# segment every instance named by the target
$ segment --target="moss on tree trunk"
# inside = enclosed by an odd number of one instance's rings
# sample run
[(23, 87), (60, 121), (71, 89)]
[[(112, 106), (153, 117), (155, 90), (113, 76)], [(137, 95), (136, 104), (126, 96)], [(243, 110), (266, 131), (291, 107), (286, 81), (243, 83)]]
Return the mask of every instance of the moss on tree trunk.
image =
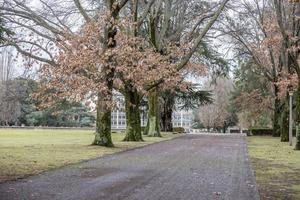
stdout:
[(296, 116), (295, 123), (297, 127), (297, 133), (298, 135), (296, 137), (296, 141), (295, 150), (300, 150), (300, 136), (299, 132), (300, 126), (300, 81), (299, 79), (297, 91), (295, 95), (296, 111)]
[(281, 119), (280, 134), (281, 132), (281, 142), (288, 142), (289, 140), (289, 118), (288, 105), (289, 104), (285, 103), (282, 114)]
[[(111, 134), (111, 112), (110, 108), (107, 107), (107, 99), (102, 99), (101, 95), (99, 95), (98, 98), (97, 106), (97, 110), (96, 129), (95, 138), (92, 144), (95, 145), (110, 147), (112, 147), (114, 146), (112, 141)], [(111, 98), (112, 97), (108, 98), (111, 99)]]
[(296, 127), (296, 139), (295, 150), (300, 150), (300, 137), (299, 130), (300, 126), (298, 124)]
[(273, 137), (280, 137), (280, 103), (279, 99), (275, 98), (274, 106), (273, 121), (273, 134), (272, 132)]
[(149, 111), (148, 115), (149, 121), (149, 126), (148, 135), (154, 137), (161, 137), (160, 128), (160, 119), (159, 112), (158, 97), (158, 93), (156, 89), (150, 93), (149, 98)]
[(126, 135), (124, 139), (124, 141), (143, 141), (142, 134), (141, 124), (140, 111), (139, 107), (140, 105), (140, 96), (136, 90), (127, 86), (125, 93), (124, 91), (125, 101), (126, 121)]
[(299, 81), (297, 91), (296, 90), (295, 96), (296, 112), (295, 124), (300, 124), (300, 79)]
[[(96, 129), (95, 138), (93, 144), (94, 145), (104, 146), (109, 147), (114, 147), (111, 137), (111, 108), (108, 107), (108, 104), (112, 102), (113, 81), (115, 72), (114, 69), (109, 66), (107, 66), (102, 69), (105, 74), (105, 80), (108, 91), (102, 94), (98, 94), (97, 110)], [(117, 33), (117, 29), (113, 23), (108, 23), (106, 29), (107, 27), (107, 37), (106, 44), (108, 49), (112, 49), (116, 47), (116, 42), (115, 37)], [(111, 0), (107, 2), (109, 6), (110, 13), (113, 19), (117, 19), (120, 11), (120, 8), (113, 7), (113, 2)]]

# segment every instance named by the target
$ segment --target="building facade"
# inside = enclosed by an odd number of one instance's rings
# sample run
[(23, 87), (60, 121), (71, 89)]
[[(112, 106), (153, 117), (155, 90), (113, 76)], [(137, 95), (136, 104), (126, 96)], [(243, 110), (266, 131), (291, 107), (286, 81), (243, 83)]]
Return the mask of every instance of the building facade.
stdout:
[[(126, 129), (126, 121), (125, 106), (125, 102), (124, 98), (121, 94), (117, 93), (118, 94), (115, 94), (113, 98), (116, 103), (116, 107), (113, 111), (111, 117), (112, 129)], [(177, 105), (176, 108), (174, 112), (173, 113), (172, 119), (173, 127), (182, 127), (186, 129), (190, 129), (193, 123), (194, 119), (193, 113), (191, 110), (185, 111), (187, 110), (180, 110)], [(146, 108), (141, 107), (141, 125), (146, 127), (147, 123), (147, 115)]]

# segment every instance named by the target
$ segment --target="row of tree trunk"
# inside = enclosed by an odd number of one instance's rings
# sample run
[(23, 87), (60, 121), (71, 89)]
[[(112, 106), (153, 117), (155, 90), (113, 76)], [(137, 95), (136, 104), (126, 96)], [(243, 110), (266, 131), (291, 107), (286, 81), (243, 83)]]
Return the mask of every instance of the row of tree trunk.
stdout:
[[(291, 114), (293, 115), (295, 113), (294, 125), (297, 126), (299, 125), (300, 119), (299, 121), (300, 115), (300, 84), (299, 84), (294, 98), (295, 106), (289, 104), (289, 95), (287, 95), (283, 103), (277, 98), (275, 98), (274, 106), (273, 127), (273, 137), (280, 137), (282, 143), (283, 142), (289, 142), (289, 117), (290, 113), (289, 112), (289, 108), (290, 106), (295, 107), (295, 112)], [(295, 150), (300, 150), (300, 137), (297, 137), (295, 148)], [(275, 89), (275, 93), (278, 92), (278, 88), (276, 86)]]
[[(104, 106), (112, 101), (112, 93), (113, 87), (112, 83), (114, 72), (112, 72), (107, 74), (106, 78), (109, 94), (99, 94), (98, 97), (96, 132), (94, 144), (109, 147), (113, 146), (111, 135), (111, 109)], [(126, 132), (125, 141), (142, 141), (140, 111), (139, 107), (142, 99), (137, 90), (129, 84), (125, 84), (125, 89), (122, 94), (125, 96), (126, 118), (127, 125)], [(146, 130), (146, 135), (159, 137), (161, 136), (160, 129), (160, 125), (159, 100), (158, 85), (154, 84), (154, 86), (147, 89), (149, 93), (148, 100), (149, 104), (148, 123)], [(195, 40), (195, 43), (188, 54), (184, 58), (176, 67), (177, 72), (183, 69), (199, 46), (202, 40), (212, 26), (218, 18), (229, 0), (223, 0), (223, 2), (210, 20)], [(157, 34), (156, 30), (157, 24), (154, 17), (150, 22), (149, 32), (150, 40), (156, 51), (163, 54), (162, 47), (163, 46), (162, 41), (158, 41), (156, 34)], [(112, 19), (117, 20), (121, 8), (125, 5), (128, 0), (124, 0), (114, 6), (115, 1), (109, 0), (109, 7)], [(113, 24), (108, 23), (108, 28), (107, 26), (108, 36), (107, 41), (111, 41), (107, 44), (107, 48), (114, 48), (116, 45), (115, 35), (116, 37), (117, 30)], [(137, 11), (138, 1), (134, 0), (132, 2), (132, 13), (134, 25), (133, 30), (133, 34), (137, 37), (138, 31)], [(105, 68), (105, 72), (110, 71)], [(170, 119), (166, 119), (165, 121), (170, 121)]]
[[(144, 130), (144, 134), (153, 137), (161, 137), (161, 125), (163, 130), (164, 131), (171, 132), (173, 129), (172, 122), (173, 104), (169, 105), (168, 109), (162, 111), (162, 115), (160, 112), (159, 97), (159, 93), (156, 88), (149, 94), (148, 101), (149, 106), (148, 115), (148, 120), (147, 125)], [(131, 88), (126, 88), (123, 94), (125, 98), (126, 125), (126, 133), (124, 141), (143, 141), (142, 132), (141, 122), (140, 105), (142, 98), (138, 91)], [(97, 108), (97, 113), (96, 132), (95, 139), (93, 144), (102, 146), (113, 147), (113, 144), (111, 136), (111, 110), (106, 106), (108, 102), (106, 101), (111, 101), (112, 97), (104, 100), (99, 97)]]

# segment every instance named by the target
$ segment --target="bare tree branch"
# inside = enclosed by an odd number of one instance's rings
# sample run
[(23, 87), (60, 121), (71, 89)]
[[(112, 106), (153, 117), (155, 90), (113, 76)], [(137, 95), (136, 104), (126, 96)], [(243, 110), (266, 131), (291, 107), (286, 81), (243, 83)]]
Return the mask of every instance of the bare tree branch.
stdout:
[(87, 13), (86, 12), (83, 8), (80, 2), (80, 0), (74, 0), (74, 2), (79, 11), (84, 18), (86, 22), (90, 22), (91, 20)]

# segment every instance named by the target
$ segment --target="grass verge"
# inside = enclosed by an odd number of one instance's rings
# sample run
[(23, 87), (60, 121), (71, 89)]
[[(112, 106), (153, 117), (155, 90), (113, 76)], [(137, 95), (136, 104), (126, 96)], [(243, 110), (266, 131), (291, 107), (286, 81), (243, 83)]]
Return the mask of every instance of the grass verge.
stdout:
[(300, 151), (294, 151), (292, 147), (287, 143), (282, 143), (279, 138), (275, 138), (266, 136), (254, 136), (252, 137), (248, 137), (248, 141), (249, 153), (251, 159), (252, 165), (254, 169), (259, 190), (260, 194), (262, 200), (266, 199), (279, 200), (300, 199)]
[(148, 137), (144, 137), (145, 142), (121, 142), (125, 135), (121, 133), (113, 133), (112, 136), (116, 148), (108, 148), (90, 145), (94, 139), (94, 135), (91, 131), (71, 130), (26, 130), (4, 129), (0, 129), (0, 181), (11, 180), (37, 174), (47, 170), (56, 168), (86, 160), (100, 157), (106, 155), (142, 146), (153, 143), (171, 139), (178, 136), (171, 133), (163, 133), (163, 138)]

